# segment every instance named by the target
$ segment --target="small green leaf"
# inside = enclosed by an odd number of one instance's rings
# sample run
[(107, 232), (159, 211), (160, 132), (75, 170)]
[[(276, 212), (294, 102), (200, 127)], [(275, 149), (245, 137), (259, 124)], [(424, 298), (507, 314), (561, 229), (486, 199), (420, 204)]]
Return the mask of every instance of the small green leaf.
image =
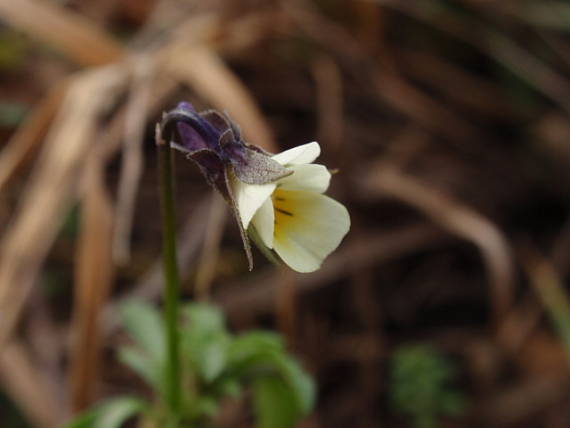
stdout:
[(257, 418), (257, 422), (256, 426), (259, 428), (294, 428), (301, 415), (297, 406), (296, 399), (288, 385), (282, 379), (275, 377), (264, 377), (257, 380), (254, 385), (254, 402)]
[(63, 428), (89, 428), (93, 427), (94, 422), (97, 416), (97, 409), (91, 409), (79, 415), (74, 419), (63, 426)]
[(155, 361), (160, 364), (164, 363), (165, 355), (165, 341), (163, 323), (161, 317), (158, 313), (152, 306), (140, 301), (131, 300), (120, 306), (120, 312), (125, 326), (128, 332), (141, 348)]
[(160, 391), (163, 387), (161, 375), (161, 369), (158, 364), (139, 349), (131, 346), (123, 347), (119, 350), (119, 359), (121, 362), (129, 367), (145, 380), (148, 384), (157, 390)]
[(201, 364), (201, 370), (203, 378), (208, 382), (212, 381), (222, 372), (225, 367), (226, 361), (226, 356), (227, 342), (224, 337), (214, 337), (212, 342), (205, 346), (203, 350)]
[(141, 412), (145, 407), (146, 403), (138, 398), (125, 396), (127, 397), (117, 397), (103, 404), (98, 412), (93, 428), (119, 428), (130, 418)]
[(226, 357), (228, 344), (230, 340), (224, 325), (224, 319), (220, 310), (212, 306), (205, 304), (191, 304), (184, 309), (184, 313), (188, 316), (189, 324), (181, 332), (183, 344), (183, 358), (187, 358), (191, 361), (201, 378), (208, 383), (214, 381), (222, 372), (225, 368), (227, 359)]
[(456, 368), (437, 349), (427, 345), (418, 344), (403, 346), (397, 349), (392, 358), (390, 374), (390, 399), (394, 410), (409, 415), (417, 428), (429, 428), (439, 426), (439, 417), (443, 415), (450, 416), (461, 414), (465, 406), (464, 396), (452, 386), (452, 381), (456, 374)]
[(223, 333), (212, 333), (205, 331), (193, 331), (188, 333), (183, 337), (184, 357), (189, 359), (192, 363), (199, 376), (208, 383), (213, 381), (225, 369), (227, 360), (226, 356), (229, 339), (227, 335)]
[(298, 408), (302, 414), (308, 414), (313, 408), (315, 400), (315, 387), (314, 382), (310, 376), (306, 374), (297, 362), (286, 354), (281, 354), (273, 353), (268, 355), (268, 361), (272, 363), (278, 371), (284, 381), (288, 386), (296, 401)]
[(65, 425), (64, 428), (120, 428), (122, 424), (132, 417), (141, 412), (147, 405), (144, 401), (136, 397), (126, 396), (122, 396), (113, 398), (98, 405), (94, 408), (79, 415), (73, 420)]
[(263, 353), (274, 351), (280, 352), (284, 352), (285, 347), (282, 338), (277, 334), (269, 332), (257, 331), (253, 331), (237, 337), (233, 340), (228, 349), (228, 358), (232, 364), (240, 364)]
[(188, 316), (190, 323), (189, 330), (193, 331), (208, 332), (226, 332), (224, 316), (220, 310), (212, 305), (201, 303), (196, 303), (186, 306), (182, 311)]
[(297, 362), (287, 354), (281, 336), (274, 333), (258, 331), (245, 334), (235, 339), (230, 345), (228, 351), (228, 367), (235, 377), (249, 376), (256, 377), (278, 374), (289, 387), (295, 399), (299, 411), (303, 414), (309, 413), (313, 407), (315, 399), (315, 385), (310, 376), (304, 372)]
[(238, 367), (233, 376), (246, 376), (256, 379), (269, 376), (279, 376), (289, 388), (294, 398), (300, 413), (307, 414), (312, 410), (315, 401), (316, 389), (312, 378), (306, 373), (302, 369), (296, 361), (283, 352), (271, 351), (260, 353), (232, 368)]

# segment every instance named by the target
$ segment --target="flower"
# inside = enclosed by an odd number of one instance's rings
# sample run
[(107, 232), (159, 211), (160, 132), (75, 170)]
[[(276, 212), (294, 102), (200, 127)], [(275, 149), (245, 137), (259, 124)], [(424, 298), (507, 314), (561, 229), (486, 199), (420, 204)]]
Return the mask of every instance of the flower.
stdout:
[(198, 113), (191, 104), (186, 102), (180, 102), (177, 107), (164, 115), (158, 129), (160, 140), (169, 142), (176, 149), (183, 152), (199, 166), (207, 181), (219, 191), (230, 204), (232, 197), (228, 188), (228, 174), (229, 170), (240, 180), (249, 184), (263, 184), (271, 182), (292, 173), (279, 163), (271, 159), (270, 155), (257, 147), (246, 143), (242, 140), (239, 127), (226, 116), (214, 110), (208, 110)]
[(238, 223), (250, 271), (253, 267), (253, 262), (248, 235), (241, 225), (234, 196), (230, 185), (231, 179), (237, 179), (242, 182), (254, 185), (270, 183), (288, 175), (293, 172), (271, 158), (270, 154), (255, 146), (248, 144), (242, 140), (239, 126), (232, 122), (227, 115), (223, 115), (213, 109), (198, 113), (190, 103), (182, 102), (174, 109), (164, 114), (161, 122), (157, 127), (157, 143), (162, 144), (167, 142), (174, 148), (184, 153), (198, 165), (206, 180), (210, 184), (221, 194), (232, 209)]
[(320, 146), (316, 141), (283, 152), (271, 158), (294, 172), (289, 175), (267, 184), (248, 184), (238, 179), (232, 179), (232, 186), (237, 208), (243, 228), (259, 236), (260, 244), (275, 252), (282, 261), (298, 272), (311, 272), (317, 270), (328, 255), (336, 249), (350, 228), (350, 218), (347, 210), (342, 204), (322, 194), (328, 189), (331, 175), (325, 166), (311, 163), (320, 155)]
[(350, 220), (346, 207), (323, 194), (328, 188), (331, 175), (325, 166), (311, 163), (320, 155), (320, 147), (315, 141), (272, 156), (260, 148), (249, 144), (242, 140), (239, 127), (226, 116), (212, 110), (197, 112), (191, 104), (184, 102), (163, 116), (161, 123), (157, 127), (157, 143), (162, 144), (167, 142), (174, 148), (183, 152), (198, 165), (208, 183), (221, 193), (232, 209), (238, 223), (250, 270), (253, 266), (248, 231), (262, 250), (272, 259), (275, 252), (279, 258), (293, 269), (300, 272), (311, 272), (317, 270), (325, 258), (338, 246), (350, 228)]

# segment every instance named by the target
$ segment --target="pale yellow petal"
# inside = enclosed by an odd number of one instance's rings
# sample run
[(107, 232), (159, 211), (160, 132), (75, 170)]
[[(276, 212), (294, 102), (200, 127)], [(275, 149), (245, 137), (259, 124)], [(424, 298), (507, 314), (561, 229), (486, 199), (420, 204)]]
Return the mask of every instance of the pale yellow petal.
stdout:
[(273, 248), (274, 236), (274, 221), (275, 219), (272, 198), (268, 198), (256, 212), (251, 221), (258, 233), (264, 245), (271, 249)]
[(327, 168), (325, 166), (317, 164), (304, 164), (302, 165), (296, 165), (289, 167), (293, 170), (293, 174), (279, 180), (278, 187), (287, 190), (295, 190), (310, 191), (320, 193), (325, 192), (329, 186), (331, 175)]
[(348, 212), (342, 204), (324, 195), (318, 193), (301, 191), (289, 191), (277, 189), (274, 195), (275, 222), (274, 249), (284, 262), (297, 272), (311, 272), (317, 270), (328, 255), (336, 249), (350, 228), (350, 220)]
[(232, 187), (238, 210), (244, 229), (247, 229), (251, 220), (257, 211), (270, 196), (276, 188), (276, 184), (272, 183), (261, 185), (254, 185), (246, 184), (235, 178), (232, 182)]
[(299, 146), (293, 148), (272, 156), (273, 159), (283, 165), (288, 165), (307, 164), (313, 162), (320, 154), (320, 145), (316, 142), (312, 142)]

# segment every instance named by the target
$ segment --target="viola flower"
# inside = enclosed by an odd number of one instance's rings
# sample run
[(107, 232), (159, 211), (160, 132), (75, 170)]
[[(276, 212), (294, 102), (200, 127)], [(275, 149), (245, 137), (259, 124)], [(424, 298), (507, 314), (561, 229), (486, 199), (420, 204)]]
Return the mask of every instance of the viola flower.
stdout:
[(347, 210), (342, 204), (322, 194), (328, 189), (331, 175), (325, 166), (311, 163), (320, 155), (320, 147), (318, 143), (312, 142), (272, 156), (273, 160), (292, 170), (292, 174), (267, 184), (255, 185), (248, 184), (236, 179), (232, 182), (239, 215), (244, 229), (257, 234), (261, 245), (277, 254), (282, 261), (298, 272), (311, 272), (317, 270), (328, 255), (336, 249), (350, 228), (350, 218)]
[(327, 190), (331, 176), (325, 166), (311, 163), (320, 155), (320, 146), (315, 142), (294, 148), (273, 156), (258, 147), (246, 143), (242, 140), (239, 127), (226, 116), (212, 110), (198, 112), (188, 103), (180, 103), (177, 108), (164, 115), (163, 120), (157, 128), (157, 139), (161, 142), (170, 142), (172, 147), (183, 152), (199, 166), (207, 181), (217, 189), (232, 208), (239, 226), (250, 269), (253, 265), (247, 231), (253, 236), (263, 252), (276, 255), (293, 269), (300, 272), (310, 272), (319, 268), (322, 262), (339, 244), (348, 231), (351, 222), (345, 206), (322, 194)]

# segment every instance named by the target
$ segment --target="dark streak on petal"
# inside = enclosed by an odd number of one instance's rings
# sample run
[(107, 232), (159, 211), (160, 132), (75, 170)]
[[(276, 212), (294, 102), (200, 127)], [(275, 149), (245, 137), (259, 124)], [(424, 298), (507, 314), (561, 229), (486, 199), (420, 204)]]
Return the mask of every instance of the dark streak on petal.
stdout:
[(275, 209), (276, 211), (281, 213), (285, 215), (287, 215), (293, 217), (294, 215), (294, 214), (290, 212), (277, 207), (275, 207)]

